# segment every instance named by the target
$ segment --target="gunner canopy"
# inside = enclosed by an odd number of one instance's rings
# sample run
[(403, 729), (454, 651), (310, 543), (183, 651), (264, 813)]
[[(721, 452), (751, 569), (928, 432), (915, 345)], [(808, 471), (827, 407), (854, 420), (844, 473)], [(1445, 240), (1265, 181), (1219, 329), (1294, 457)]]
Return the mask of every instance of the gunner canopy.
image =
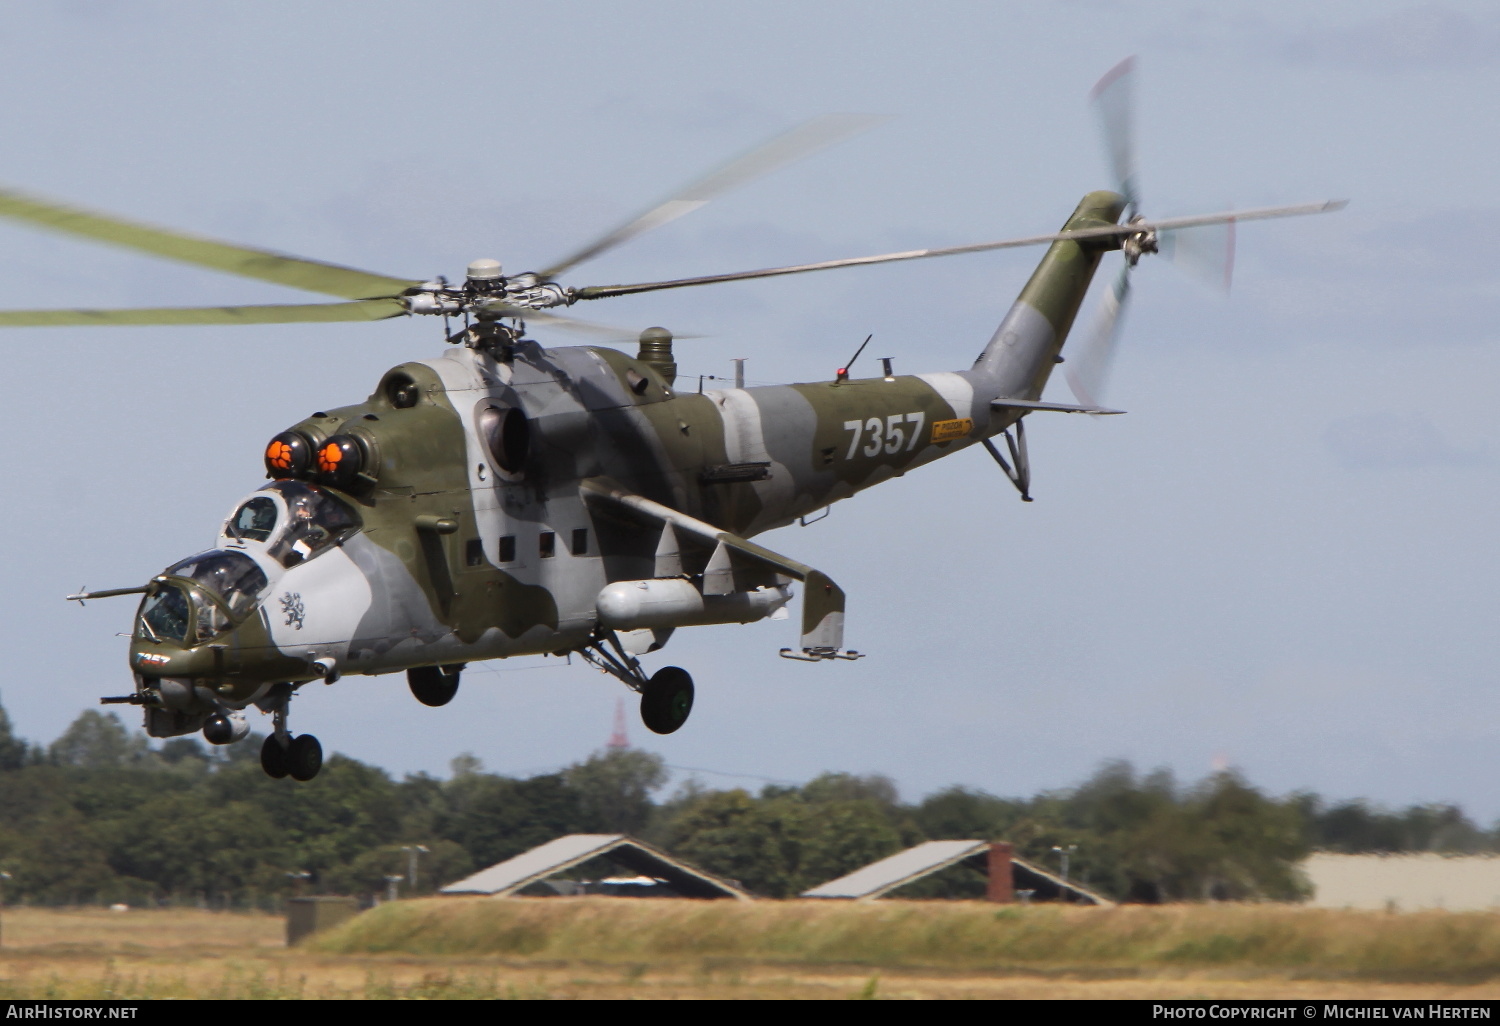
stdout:
[(245, 501), (231, 516), (225, 528), (225, 536), (232, 540), (258, 542), (266, 545), (268, 553), (285, 567), (290, 568), (321, 553), (358, 526), (358, 519), (349, 507), (317, 487), (296, 481), (275, 481)]

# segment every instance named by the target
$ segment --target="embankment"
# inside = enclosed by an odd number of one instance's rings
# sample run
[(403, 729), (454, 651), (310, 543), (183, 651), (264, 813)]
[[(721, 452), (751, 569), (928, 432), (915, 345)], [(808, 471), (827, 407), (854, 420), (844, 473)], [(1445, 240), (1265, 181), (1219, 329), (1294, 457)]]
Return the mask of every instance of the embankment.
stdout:
[(627, 963), (698, 960), (904, 968), (926, 967), (1076, 973), (1221, 969), (1297, 976), (1467, 983), (1500, 978), (1500, 913), (1390, 913), (1259, 905), (1124, 906), (1111, 909), (1003, 906), (975, 902), (891, 901), (860, 903), (795, 901), (750, 903), (613, 898), (546, 898), (542, 899), (425, 899), (385, 904), (308, 943), (308, 948), (333, 954), (391, 953)]

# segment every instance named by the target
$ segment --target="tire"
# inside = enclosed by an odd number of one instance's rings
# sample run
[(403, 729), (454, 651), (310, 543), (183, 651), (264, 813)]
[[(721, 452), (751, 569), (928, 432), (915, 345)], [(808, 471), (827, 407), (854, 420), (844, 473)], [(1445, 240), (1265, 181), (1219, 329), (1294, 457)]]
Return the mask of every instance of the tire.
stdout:
[(651, 677), (642, 694), (641, 705), (641, 716), (646, 727), (656, 734), (669, 734), (675, 732), (686, 722), (691, 711), (694, 699), (694, 688), (691, 676), (684, 670), (678, 667), (664, 667)]
[(290, 767), (287, 748), (280, 743), (276, 736), (273, 734), (265, 738), (261, 748), (260, 757), (262, 768), (267, 775), (274, 779), (283, 779), (290, 773)]
[(315, 777), (321, 768), (323, 760), (321, 745), (314, 735), (297, 735), (291, 742), (287, 750), (287, 761), (289, 774), (293, 779), (303, 782), (309, 781)]
[(420, 703), (430, 707), (440, 707), (449, 703), (455, 697), (460, 681), (460, 671), (445, 672), (441, 667), (430, 666), (409, 669), (407, 673), (410, 690)]

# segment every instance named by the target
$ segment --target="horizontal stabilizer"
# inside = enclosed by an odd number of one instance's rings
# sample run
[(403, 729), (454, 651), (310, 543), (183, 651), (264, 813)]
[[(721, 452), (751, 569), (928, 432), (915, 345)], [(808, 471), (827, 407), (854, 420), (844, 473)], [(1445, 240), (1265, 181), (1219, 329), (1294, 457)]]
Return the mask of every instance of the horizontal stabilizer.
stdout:
[(1122, 414), (1126, 411), (1090, 405), (1076, 405), (1023, 399), (1001, 398), (992, 401), (990, 405), (995, 409), (1011, 408), (1030, 411), (1045, 411), (1069, 413), (1083, 413), (1095, 415), (1115, 415)]

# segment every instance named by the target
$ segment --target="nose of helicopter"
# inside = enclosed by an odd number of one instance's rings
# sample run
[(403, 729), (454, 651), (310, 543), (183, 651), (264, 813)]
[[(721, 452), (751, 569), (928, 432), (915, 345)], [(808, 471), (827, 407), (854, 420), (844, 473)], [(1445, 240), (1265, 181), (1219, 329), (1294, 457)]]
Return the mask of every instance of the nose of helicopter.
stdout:
[(208, 653), (198, 649), (184, 648), (137, 636), (131, 639), (128, 660), (131, 670), (142, 677), (150, 679), (173, 678), (189, 678), (202, 676), (209, 660), (204, 658)]

